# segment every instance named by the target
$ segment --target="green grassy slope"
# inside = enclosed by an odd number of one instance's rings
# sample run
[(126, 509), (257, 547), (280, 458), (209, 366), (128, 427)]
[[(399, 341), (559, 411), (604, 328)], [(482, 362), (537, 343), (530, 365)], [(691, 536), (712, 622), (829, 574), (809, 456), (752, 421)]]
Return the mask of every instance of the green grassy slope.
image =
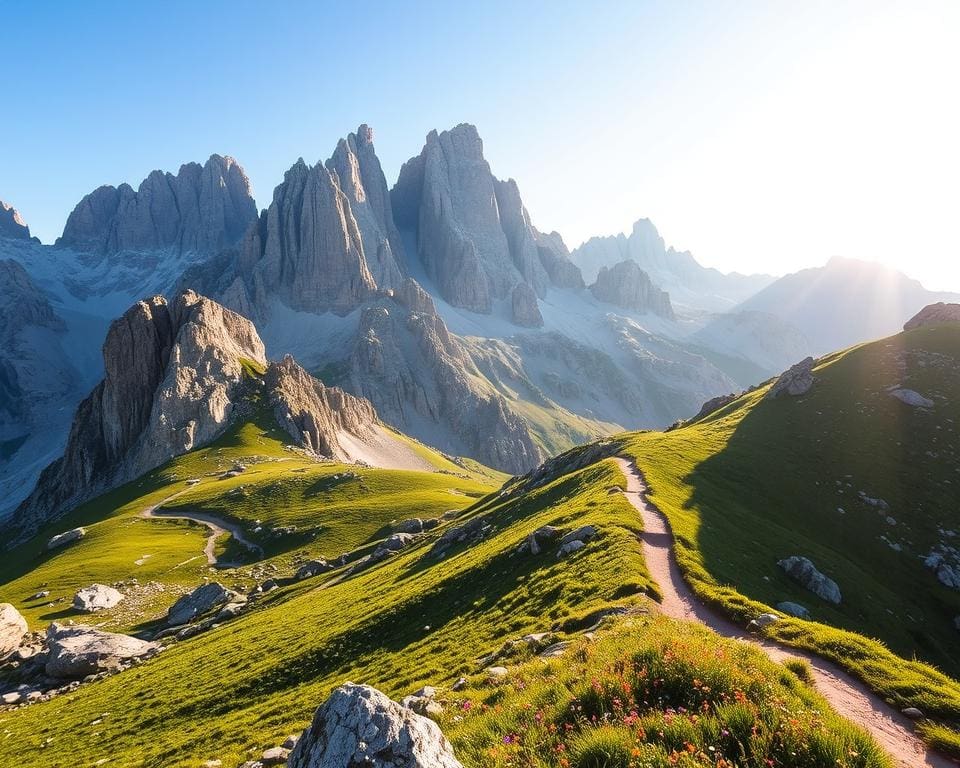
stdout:
[[(960, 529), (960, 325), (945, 325), (920, 329), (847, 350), (819, 361), (817, 386), (804, 397), (764, 400), (765, 388), (745, 396), (702, 421), (667, 433), (637, 433), (624, 439), (625, 450), (636, 458), (652, 490), (652, 499), (669, 518), (675, 534), (678, 559), (693, 587), (705, 598), (744, 618), (786, 599), (807, 605), (816, 623), (791, 620), (774, 625), (773, 633), (840, 660), (902, 706), (908, 702), (953, 720), (960, 719), (960, 685), (924, 665), (901, 661), (917, 657), (956, 677), (960, 670), (955, 618), (960, 612), (960, 591), (941, 585), (922, 560), (938, 542), (950, 542), (949, 531)], [(787, 578), (776, 564), (781, 557), (804, 554), (839, 585), (844, 599), (839, 607), (824, 602)], [(911, 408), (889, 395), (887, 390), (895, 385), (914, 389), (936, 402), (931, 410)], [(825, 625), (879, 638), (903, 659), (897, 659), (880, 645)], [(888, 511), (865, 501), (860, 494), (887, 502)]]
[[(68, 609), (75, 591), (90, 584), (137, 580), (140, 586), (128, 586), (129, 597), (114, 610), (96, 616), (97, 621), (112, 629), (128, 629), (164, 612), (176, 595), (209, 576), (239, 585), (252, 586), (251, 568), (233, 569), (222, 575), (208, 566), (202, 552), (209, 532), (206, 527), (184, 520), (143, 519), (143, 510), (162, 503), (161, 509), (174, 514), (203, 512), (241, 525), (248, 539), (262, 546), (278, 573), (291, 572), (294, 562), (316, 556), (332, 557), (364, 546), (378, 530), (382, 534), (391, 523), (410, 517), (436, 517), (447, 511), (466, 507), (498, 485), (492, 469), (459, 467), (432, 450), (419, 446), (439, 470), (434, 473), (387, 470), (321, 463), (288, 446), (288, 437), (261, 411), (250, 420), (238, 423), (215, 443), (174, 460), (141, 479), (98, 498), (44, 529), (31, 541), (6, 554), (0, 565), (0, 600), (15, 603), (34, 628), (41, 628), (52, 620), (77, 617)], [(51, 554), (43, 549), (48, 537), (78, 525), (86, 527), (87, 537)], [(228, 538), (217, 542), (217, 553), (252, 562), (252, 557)], [(248, 468), (234, 478), (221, 477), (239, 462)], [(45, 589), (52, 594), (39, 600), (27, 599)], [(295, 526), (293, 533), (277, 534), (274, 529)], [(353, 477), (332, 480), (349, 472)]]
[[(427, 555), (429, 540), (383, 565), (325, 588), (318, 578), (273, 591), (256, 609), (232, 623), (177, 645), (140, 667), (46, 703), (3, 714), (0, 726), (6, 735), (0, 746), (16, 745), (18, 766), (47, 766), (79, 754), (92, 761), (110, 755), (111, 764), (137, 766), (193, 766), (201, 759), (220, 758), (228, 768), (304, 726), (332, 687), (346, 679), (373, 684), (396, 696), (425, 683), (448, 683), (459, 674), (477, 671), (477, 657), (501, 647), (504, 639), (555, 626), (575, 630), (586, 615), (603, 605), (639, 602), (648, 586), (637, 537), (638, 523), (624, 499), (606, 490), (622, 480), (616, 465), (608, 461), (564, 477), (532, 493), (513, 497), (488, 496), (466, 514), (484, 515), (492, 530), (479, 544), (454, 546), (441, 560)], [(546, 523), (567, 527), (592, 522), (601, 533), (586, 549), (559, 560), (551, 550), (536, 557), (515, 552), (530, 531)]]

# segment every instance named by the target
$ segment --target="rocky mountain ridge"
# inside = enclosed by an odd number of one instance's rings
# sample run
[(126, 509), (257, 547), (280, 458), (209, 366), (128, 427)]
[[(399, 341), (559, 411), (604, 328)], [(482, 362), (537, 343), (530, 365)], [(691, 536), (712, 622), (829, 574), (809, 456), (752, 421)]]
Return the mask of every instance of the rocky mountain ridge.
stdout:
[(30, 231), (19, 212), (9, 204), (0, 199), (0, 237), (28, 240), (31, 239)]
[[(11, 540), (16, 542), (90, 498), (140, 476), (175, 457), (212, 442), (240, 416), (250, 415), (250, 395), (262, 386), (278, 424), (288, 432), (293, 442), (321, 457), (348, 462), (422, 464), (406, 446), (390, 446), (392, 439), (381, 426), (372, 404), (337, 389), (324, 387), (288, 357), (268, 365), (263, 344), (252, 323), (209, 299), (188, 290), (169, 302), (161, 295), (137, 303), (111, 325), (103, 349), (106, 377), (78, 407), (63, 456), (44, 470), (33, 493), (23, 502), (11, 521)], [(266, 370), (261, 379), (256, 371)]]
[(211, 255), (236, 243), (256, 216), (256, 209), (249, 181), (241, 166), (232, 158), (213, 154), (204, 164), (190, 163), (183, 165), (176, 176), (156, 170), (149, 174), (136, 191), (128, 184), (102, 186), (85, 196), (69, 216), (57, 245), (100, 254), (134, 251), (170, 250), (177, 253), (195, 252)]

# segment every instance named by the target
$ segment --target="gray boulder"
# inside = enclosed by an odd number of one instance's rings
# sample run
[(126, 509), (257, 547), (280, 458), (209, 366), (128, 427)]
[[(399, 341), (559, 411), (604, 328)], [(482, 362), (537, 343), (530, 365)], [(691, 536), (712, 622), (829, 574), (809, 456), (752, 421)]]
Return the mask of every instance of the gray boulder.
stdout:
[(312, 577), (325, 572), (332, 570), (333, 566), (323, 559), (315, 559), (307, 562), (300, 566), (294, 575), (297, 580), (301, 580)]
[(757, 631), (773, 624), (781, 619), (778, 615), (770, 613), (763, 613), (756, 618), (750, 621), (747, 627), (749, 631)]
[(948, 322), (960, 322), (960, 304), (939, 302), (925, 307), (906, 323), (903, 327), (906, 332), (918, 328)]
[(379, 691), (369, 686), (347, 683), (335, 689), (327, 701), (316, 712), (311, 726), (303, 733), (288, 759), (288, 768), (351, 768), (356, 765), (372, 768), (464, 768), (454, 755), (452, 747), (434, 722), (391, 700)]
[(185, 624), (200, 616), (208, 613), (216, 607), (245, 602), (246, 598), (238, 593), (225, 587), (217, 582), (210, 582), (199, 587), (178, 599), (168, 611), (167, 622), (168, 626), (177, 626)]
[(560, 544), (562, 545), (577, 541), (585, 542), (593, 538), (597, 535), (597, 531), (595, 527), (591, 525), (585, 525), (563, 535), (560, 540)]
[(88, 675), (115, 670), (137, 658), (150, 656), (158, 652), (160, 648), (156, 644), (125, 635), (106, 632), (84, 625), (66, 626), (52, 623), (47, 631), (48, 659), (46, 665), (46, 675), (58, 678), (82, 678)]
[(815, 363), (814, 357), (807, 357), (784, 372), (780, 376), (771, 387), (767, 393), (766, 398), (777, 398), (783, 395), (800, 396), (810, 391), (816, 381), (816, 377), (812, 373)]
[(8, 603), (0, 603), (0, 659), (18, 648), (28, 631), (28, 625), (24, 618), (14, 606)]
[(546, 525), (540, 527), (529, 534), (527, 538), (527, 543), (530, 554), (537, 555), (542, 551), (542, 544), (546, 542), (557, 538), (561, 532), (555, 526)]
[(811, 616), (807, 608), (798, 603), (788, 601), (784, 601), (777, 604), (776, 608), (783, 613), (794, 617), (809, 620)]
[(73, 599), (73, 608), (82, 612), (92, 613), (112, 608), (124, 599), (124, 595), (114, 588), (101, 584), (95, 584), (78, 590)]
[(48, 551), (54, 550), (74, 541), (81, 539), (87, 534), (83, 527), (78, 527), (56, 535), (48, 540), (46, 547)]
[(424, 521), (420, 518), (412, 518), (410, 519), (404, 520), (394, 525), (394, 530), (399, 533), (410, 534), (417, 534), (423, 532), (424, 528)]
[(889, 391), (890, 395), (907, 405), (912, 407), (925, 408), (929, 409), (934, 407), (934, 402), (914, 390), (905, 388), (896, 388)]
[(784, 570), (786, 574), (805, 588), (828, 602), (835, 604), (841, 604), (841, 593), (837, 584), (818, 570), (808, 558), (800, 556), (792, 556), (778, 561), (778, 566)]

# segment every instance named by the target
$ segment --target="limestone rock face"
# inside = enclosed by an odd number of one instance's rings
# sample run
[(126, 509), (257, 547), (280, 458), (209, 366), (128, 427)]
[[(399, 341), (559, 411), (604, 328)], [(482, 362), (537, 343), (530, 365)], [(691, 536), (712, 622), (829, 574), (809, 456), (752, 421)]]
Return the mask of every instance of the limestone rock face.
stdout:
[(266, 375), (266, 383), (276, 419), (298, 443), (320, 455), (345, 462), (352, 458), (346, 444), (353, 439), (359, 441), (373, 438), (378, 418), (370, 401), (355, 397), (336, 387), (327, 387), (304, 370), (288, 355), (280, 363), (271, 363)]
[(468, 352), (433, 310), (432, 302), (414, 281), (408, 279), (392, 297), (385, 297), (364, 308), (350, 361), (350, 389), (371, 401), (383, 421), (449, 453), (471, 455), (486, 464), (509, 472), (525, 471), (538, 464), (542, 457), (524, 422), (510, 410), (500, 394), (482, 386), (480, 374)]
[(130, 251), (172, 250), (178, 253), (212, 254), (237, 243), (257, 215), (248, 178), (240, 165), (232, 158), (213, 154), (204, 165), (189, 163), (182, 166), (177, 175), (154, 170), (141, 184), (136, 192), (126, 183), (117, 187), (103, 186), (83, 198), (68, 218), (63, 234), (56, 244), (103, 254)]
[(330, 311), (343, 316), (381, 291), (395, 288), (403, 281), (405, 258), (383, 172), (373, 148), (371, 128), (362, 124), (357, 132), (340, 141), (330, 160), (309, 167), (301, 158), (285, 173), (284, 180), (274, 191), (272, 203), (243, 238), (236, 251), (190, 271), (180, 283), (185, 287), (200, 287), (236, 311), (259, 320), (268, 318), (271, 302), (277, 300), (295, 310), (320, 314)]
[(939, 302), (925, 307), (907, 322), (904, 326), (904, 331), (909, 331), (918, 328), (946, 322), (960, 322), (960, 304)]
[(347, 683), (334, 690), (330, 697), (316, 712), (312, 723), (300, 738), (288, 759), (288, 768), (348, 768), (361, 765), (373, 768), (463, 768), (455, 756), (452, 747), (434, 722), (391, 700), (382, 693), (369, 686)]
[(541, 327), (544, 322), (537, 304), (537, 295), (528, 283), (518, 283), (513, 289), (511, 298), (512, 320), (516, 325), (527, 327)]
[(837, 583), (820, 572), (808, 558), (800, 556), (792, 556), (778, 561), (778, 566), (795, 581), (805, 588), (828, 602), (835, 604), (841, 604), (841, 593)]
[(176, 456), (212, 441), (228, 426), (235, 404), (244, 387), (243, 361), (247, 360), (266, 365), (264, 347), (251, 322), (192, 292), (184, 292), (171, 303), (159, 296), (136, 304), (110, 326), (103, 349), (105, 377), (77, 409), (63, 457), (44, 470), (33, 493), (20, 506), (10, 522), (25, 536), (44, 522), (57, 518), (91, 496), (137, 477)]
[(28, 631), (28, 625), (24, 618), (14, 606), (8, 603), (0, 603), (0, 658), (2, 658), (20, 646), (22, 640)]
[(484, 157), (482, 142), (474, 125), (462, 124), (448, 131), (430, 133), (421, 154), (405, 163), (391, 195), (398, 228), (415, 233), (419, 257), (427, 273), (445, 300), (453, 305), (483, 313), (490, 313), (494, 300), (507, 298), (517, 282), (525, 282), (542, 298), (555, 274), (558, 285), (575, 284), (578, 272), (553, 241), (546, 240), (535, 230), (522, 203), (516, 181), (497, 181)]
[(326, 163), (327, 168), (336, 172), (342, 190), (347, 197), (361, 236), (368, 267), (377, 287), (382, 290), (394, 288), (402, 281), (402, 266), (405, 262), (400, 235), (395, 224), (387, 183), (373, 145), (373, 130), (365, 124), (339, 142), (333, 155)]
[(152, 655), (159, 651), (159, 646), (127, 635), (110, 633), (83, 625), (67, 626), (52, 623), (47, 632), (47, 645), (49, 656), (46, 666), (46, 672), (49, 676), (59, 678), (81, 678), (104, 671), (113, 670), (134, 659)]
[(29, 228), (26, 224), (17, 210), (7, 203), (0, 199), (0, 237), (4, 237), (12, 239), (29, 240), (31, 237)]
[(584, 280), (579, 267), (571, 261), (570, 253), (560, 234), (556, 231), (546, 234), (534, 230), (540, 261), (552, 284), (560, 288), (581, 289), (585, 287)]
[(805, 394), (812, 388), (816, 381), (816, 377), (811, 373), (816, 361), (811, 357), (807, 357), (783, 373), (771, 387), (766, 396), (770, 398), (776, 398), (785, 394), (794, 397)]
[(630, 310), (643, 313), (650, 313), (672, 319), (674, 315), (669, 295), (653, 284), (648, 274), (643, 271), (634, 260), (625, 260), (610, 268), (601, 266), (596, 282), (589, 289), (598, 300)]

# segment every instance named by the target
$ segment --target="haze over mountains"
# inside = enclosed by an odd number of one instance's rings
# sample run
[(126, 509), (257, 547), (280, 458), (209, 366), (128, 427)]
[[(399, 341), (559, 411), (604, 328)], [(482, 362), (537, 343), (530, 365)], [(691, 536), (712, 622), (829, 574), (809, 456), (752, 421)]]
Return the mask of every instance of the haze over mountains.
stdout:
[(690, 253), (669, 249), (648, 219), (636, 222), (630, 235), (592, 238), (571, 253), (559, 233), (541, 233), (533, 223), (514, 179), (500, 180), (487, 164), (477, 129), (466, 124), (431, 132), (390, 189), (375, 152), (372, 131), (366, 124), (336, 143), (328, 160), (311, 165), (301, 159), (292, 165), (259, 216), (245, 173), (235, 159), (213, 154), (205, 164), (187, 163), (175, 175), (155, 170), (139, 186), (99, 187), (78, 203), (55, 246), (41, 246), (9, 204), (0, 211), (3, 351), (0, 355), (0, 481), (3, 487), (0, 515), (8, 513), (28, 495), (42, 468), (63, 452), (73, 410), (105, 372), (100, 349), (110, 323), (141, 300), (193, 290), (252, 321), (265, 346), (261, 363), (290, 355), (325, 383), (368, 400), (384, 423), (454, 456), (467, 456), (508, 472), (525, 472), (556, 451), (623, 428), (661, 427), (694, 414), (705, 400), (759, 383), (805, 356), (892, 332), (924, 305), (947, 298), (876, 265), (841, 261), (786, 277), (727, 275), (701, 266)]

